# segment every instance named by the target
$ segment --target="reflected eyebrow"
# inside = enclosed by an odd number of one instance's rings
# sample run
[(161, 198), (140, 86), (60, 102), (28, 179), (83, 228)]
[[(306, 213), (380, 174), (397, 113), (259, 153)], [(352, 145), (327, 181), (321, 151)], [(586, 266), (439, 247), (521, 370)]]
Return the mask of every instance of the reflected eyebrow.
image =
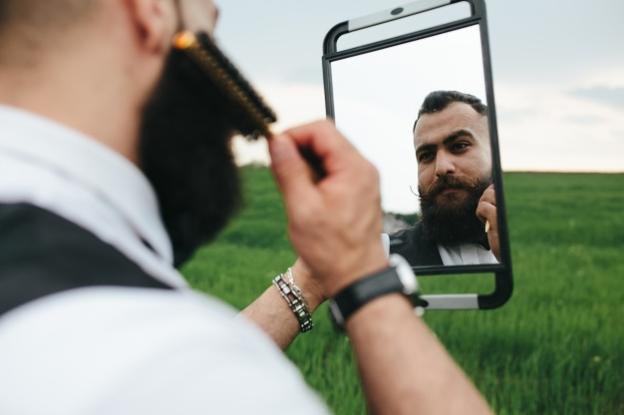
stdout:
[(444, 139), (443, 144), (446, 146), (450, 144), (460, 138), (468, 136), (470, 138), (474, 140), (475, 138), (473, 134), (469, 131), (464, 129), (461, 129), (454, 132)]
[(434, 144), (423, 144), (419, 146), (418, 146), (416, 150), (416, 154), (417, 156), (421, 153), (428, 150), (434, 150), (437, 146)]
[[(468, 137), (474, 140), (475, 138), (473, 134), (469, 131), (464, 129), (460, 129), (455, 131), (448, 136), (443, 140), (443, 146), (447, 146), (458, 139), (462, 137)], [(435, 144), (422, 144), (416, 148), (416, 155), (424, 151), (429, 150), (433, 150), (438, 146)]]

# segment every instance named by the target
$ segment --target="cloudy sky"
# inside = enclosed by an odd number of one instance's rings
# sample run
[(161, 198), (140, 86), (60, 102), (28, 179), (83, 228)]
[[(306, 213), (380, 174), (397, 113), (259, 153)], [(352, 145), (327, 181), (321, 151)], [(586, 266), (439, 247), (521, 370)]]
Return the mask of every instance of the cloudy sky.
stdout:
[[(496, 99), (503, 165), (506, 170), (591, 171), (624, 171), (624, 2), (620, 0), (565, 1), (541, 0), (487, 0)], [(312, 2), (277, 0), (216, 0), (222, 13), (216, 35), (220, 44), (275, 108), (281, 118), (277, 129), (322, 117), (325, 113), (321, 65), (322, 40), (326, 32), (336, 23), (403, 4), (380, 0), (316, 0)], [(245, 148), (239, 152), (243, 161), (266, 158), (264, 147), (253, 149)]]

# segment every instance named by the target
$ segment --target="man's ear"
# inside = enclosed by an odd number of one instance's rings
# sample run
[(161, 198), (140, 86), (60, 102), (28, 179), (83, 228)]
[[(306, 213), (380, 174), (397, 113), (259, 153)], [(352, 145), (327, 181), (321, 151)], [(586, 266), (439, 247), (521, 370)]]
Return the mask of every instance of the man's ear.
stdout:
[(137, 35), (137, 40), (142, 49), (151, 54), (155, 53), (158, 54), (168, 49), (173, 35), (175, 31), (177, 19), (173, 1), (153, 0), (123, 0), (125, 2)]

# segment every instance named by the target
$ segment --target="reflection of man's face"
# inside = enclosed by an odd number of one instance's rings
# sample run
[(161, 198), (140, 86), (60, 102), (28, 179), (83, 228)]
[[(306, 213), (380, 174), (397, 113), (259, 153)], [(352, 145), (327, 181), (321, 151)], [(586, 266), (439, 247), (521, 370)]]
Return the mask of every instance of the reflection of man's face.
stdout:
[(434, 239), (441, 243), (458, 243), (476, 240), (481, 238), (482, 225), (476, 217), (475, 211), (479, 198), (491, 181), (491, 160), (487, 117), (476, 112), (470, 105), (460, 102), (453, 102), (442, 111), (421, 115), (414, 130), (414, 141), (418, 166), (419, 189), (423, 219)]

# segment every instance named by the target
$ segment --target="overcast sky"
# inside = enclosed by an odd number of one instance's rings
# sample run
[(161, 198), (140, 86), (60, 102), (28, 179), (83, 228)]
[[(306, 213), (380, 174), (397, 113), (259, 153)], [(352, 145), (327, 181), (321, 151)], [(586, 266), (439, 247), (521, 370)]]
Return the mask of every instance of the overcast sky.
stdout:
[[(488, 0), (487, 4), (495, 91), (503, 165), (508, 170), (624, 171), (624, 0), (565, 1), (541, 0)], [(327, 31), (336, 23), (403, 4), (380, 0), (316, 0), (312, 2), (277, 0), (216, 0), (221, 12), (217, 35), (220, 44), (275, 108), (280, 118), (279, 128), (321, 117), (325, 115), (321, 65), (322, 41)], [(264, 148), (252, 152), (246, 147), (242, 159), (264, 158)]]

